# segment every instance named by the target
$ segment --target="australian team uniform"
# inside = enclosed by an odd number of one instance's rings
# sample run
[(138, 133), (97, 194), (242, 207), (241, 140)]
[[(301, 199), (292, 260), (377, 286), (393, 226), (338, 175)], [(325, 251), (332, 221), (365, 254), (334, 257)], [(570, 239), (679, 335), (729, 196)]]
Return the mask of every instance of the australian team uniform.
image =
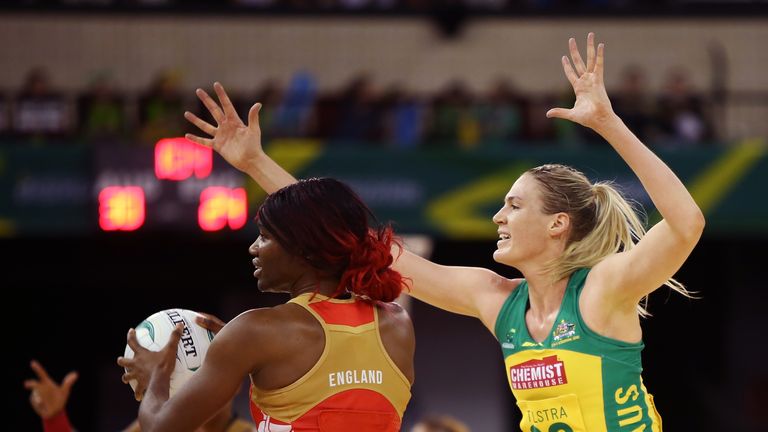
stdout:
[(325, 347), (318, 361), (305, 375), (286, 387), (274, 390), (262, 390), (251, 384), (250, 406), (258, 431), (285, 432), (321, 431), (346, 432), (394, 432), (400, 430), (402, 415), (411, 396), (410, 383), (387, 353), (380, 336), (378, 314), (375, 305), (358, 299), (330, 299), (321, 295), (308, 293), (299, 296), (289, 301), (304, 308), (312, 314), (322, 326), (325, 334)]
[(542, 342), (538, 343), (529, 335), (525, 321), (528, 304), (528, 285), (524, 280), (506, 300), (496, 321), (495, 332), (502, 348), (508, 381), (522, 414), (521, 429), (525, 432), (660, 432), (662, 428), (661, 419), (654, 406), (653, 399), (644, 386), (642, 378), (641, 354), (643, 343), (628, 343), (601, 336), (590, 330), (583, 321), (579, 310), (578, 301), (589, 269), (580, 269), (572, 274), (567, 285), (560, 309), (552, 330)]

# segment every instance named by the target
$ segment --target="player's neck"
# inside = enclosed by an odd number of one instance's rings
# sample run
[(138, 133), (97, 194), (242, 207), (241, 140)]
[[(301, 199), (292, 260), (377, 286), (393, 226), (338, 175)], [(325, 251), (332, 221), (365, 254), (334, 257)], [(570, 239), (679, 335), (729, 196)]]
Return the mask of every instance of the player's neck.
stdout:
[(308, 293), (316, 293), (328, 297), (332, 297), (338, 289), (339, 281), (336, 279), (325, 278), (323, 279), (308, 281), (304, 283), (297, 283), (291, 291), (291, 298), (294, 298), (300, 295)]
[(525, 274), (528, 287), (528, 292), (531, 311), (537, 317), (545, 316), (551, 313), (559, 310), (568, 282), (568, 277), (557, 281), (552, 281), (551, 274), (535, 274), (531, 276)]

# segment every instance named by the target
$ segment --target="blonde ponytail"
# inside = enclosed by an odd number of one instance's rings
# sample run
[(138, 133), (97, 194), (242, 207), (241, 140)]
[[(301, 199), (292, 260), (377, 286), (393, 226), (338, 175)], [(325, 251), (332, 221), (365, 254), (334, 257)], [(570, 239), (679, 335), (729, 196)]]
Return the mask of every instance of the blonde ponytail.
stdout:
[[(571, 220), (571, 228), (563, 254), (548, 264), (545, 269), (556, 280), (564, 279), (580, 268), (591, 268), (608, 256), (619, 252), (631, 250), (646, 233), (645, 225), (638, 215), (640, 207), (636, 203), (628, 201), (617, 189), (612, 182), (598, 182), (593, 185), (581, 172), (563, 165), (546, 165), (528, 170), (542, 187), (543, 211), (548, 214), (563, 212), (568, 214)], [(682, 284), (671, 278), (664, 285), (689, 298), (693, 297)], [(646, 295), (638, 306), (638, 313), (642, 316), (648, 316)]]

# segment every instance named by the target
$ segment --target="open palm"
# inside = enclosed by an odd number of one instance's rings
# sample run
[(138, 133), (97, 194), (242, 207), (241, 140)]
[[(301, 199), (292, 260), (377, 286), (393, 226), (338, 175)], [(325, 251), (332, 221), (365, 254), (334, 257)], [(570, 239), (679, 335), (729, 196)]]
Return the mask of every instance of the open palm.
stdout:
[(76, 372), (71, 372), (66, 375), (61, 384), (59, 384), (51, 378), (47, 372), (39, 362), (34, 360), (29, 364), (37, 376), (37, 379), (30, 379), (23, 382), (26, 389), (31, 390), (30, 399), (30, 403), (35, 412), (43, 419), (47, 419), (52, 417), (62, 411), (65, 407), (73, 385), (79, 376)]
[(213, 138), (205, 138), (187, 133), (186, 138), (201, 145), (212, 148), (231, 164), (240, 170), (244, 170), (250, 160), (256, 157), (262, 152), (261, 141), (261, 134), (258, 115), (262, 105), (258, 102), (252, 106), (248, 115), (248, 125), (244, 124), (238, 115), (229, 97), (221, 84), (217, 82), (214, 86), (220, 105), (215, 102), (203, 89), (197, 89), (196, 93), (213, 117), (216, 127), (190, 112), (185, 112), (185, 118)]
[(566, 56), (562, 56), (562, 63), (565, 74), (572, 86), (576, 97), (574, 107), (570, 109), (560, 108), (553, 108), (547, 112), (547, 117), (554, 118), (563, 118), (593, 129), (597, 128), (614, 114), (606, 91), (603, 78), (604, 64), (604, 44), (599, 44), (595, 50), (594, 33), (589, 33), (587, 40), (587, 63), (584, 63), (578, 49), (576, 42), (572, 37), (569, 41), (569, 48), (571, 56), (571, 60)]

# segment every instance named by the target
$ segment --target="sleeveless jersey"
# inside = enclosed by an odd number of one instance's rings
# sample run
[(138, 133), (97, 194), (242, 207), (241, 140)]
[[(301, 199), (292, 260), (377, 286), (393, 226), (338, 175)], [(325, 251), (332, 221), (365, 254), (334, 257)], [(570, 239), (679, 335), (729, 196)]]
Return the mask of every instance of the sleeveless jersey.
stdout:
[(234, 419), (229, 425), (226, 430), (226, 432), (252, 432), (254, 429), (254, 425), (247, 421), (240, 419)]
[(661, 432), (661, 419), (654, 406), (652, 396), (646, 391), (641, 375), (641, 353), (644, 343), (628, 343), (605, 337), (590, 330), (581, 318), (578, 302), (589, 269), (581, 269), (571, 274), (558, 314), (551, 331), (542, 342), (538, 343), (529, 335), (525, 320), (528, 303), (528, 285), (524, 280), (506, 300), (497, 318), (494, 332), (502, 347), (508, 381), (522, 414), (520, 426), (523, 432)]
[(251, 384), (251, 412), (256, 423), (258, 431), (285, 432), (293, 431), (376, 432), (399, 431), (403, 413), (411, 396), (410, 383), (387, 353), (380, 337), (378, 315), (376, 306), (355, 298), (343, 300), (329, 298), (316, 294), (307, 293), (289, 301), (304, 308), (312, 314), (323, 327), (325, 338), (325, 347), (318, 361), (306, 374), (290, 385), (276, 390), (262, 390)]

